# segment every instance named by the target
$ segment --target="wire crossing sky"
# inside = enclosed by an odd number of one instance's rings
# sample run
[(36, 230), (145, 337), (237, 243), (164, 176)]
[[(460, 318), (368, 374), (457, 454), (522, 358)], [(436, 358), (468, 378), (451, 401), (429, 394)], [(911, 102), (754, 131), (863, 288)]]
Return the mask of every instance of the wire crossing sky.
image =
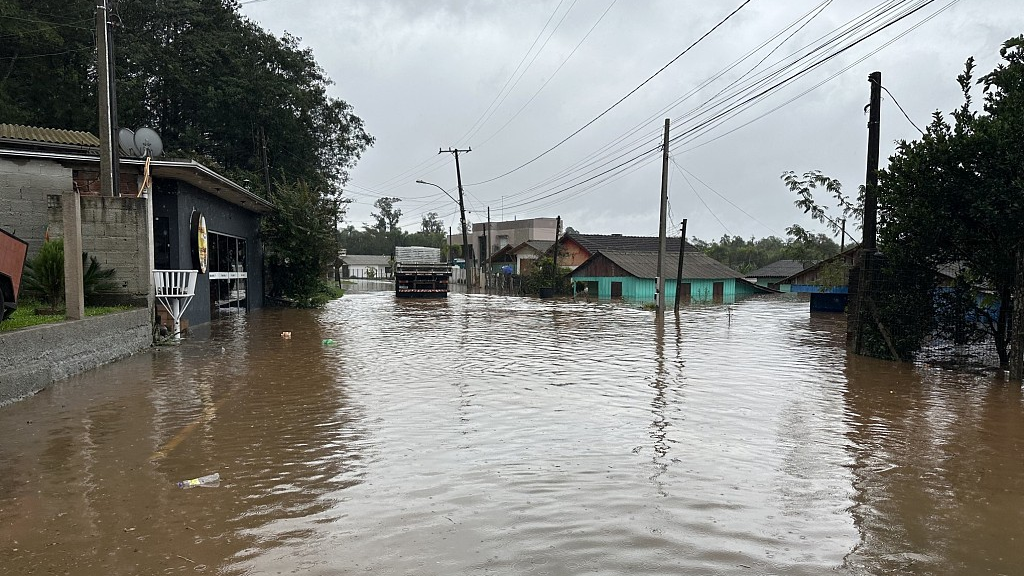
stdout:
[(688, 235), (712, 240), (726, 234), (781, 237), (794, 222), (814, 232), (829, 232), (792, 205), (794, 198), (778, 177), (785, 171), (820, 170), (851, 189), (864, 183), (868, 73), (881, 70), (886, 93), (882, 113), (883, 165), (899, 139), (915, 139), (936, 109), (948, 114), (963, 102), (956, 79), (969, 55), (976, 57), (979, 76), (998, 64), (1001, 42), (1024, 32), (1024, 11), (1003, 0), (738, 0), (726, 4), (689, 0), (614, 1), (528, 0), (514, 3), (446, 0), (430, 3), (415, 0), (250, 0), (239, 3), (243, 14), (278, 36), (286, 31), (300, 38), (335, 83), (332, 94), (349, 102), (378, 141), (352, 170), (346, 223), (359, 227), (369, 220), (376, 198), (399, 197), (403, 229), (416, 231), (424, 214), (435, 211), (450, 225), (457, 225), (457, 207), (439, 191), (415, 183), (418, 178), (454, 191), (455, 169), (451, 155), (437, 155), (438, 148), (473, 148), (460, 159), (472, 221), (483, 221), (490, 206), (493, 220), (561, 215), (566, 225), (587, 233), (657, 234), (660, 181), (661, 130), (666, 117), (672, 120), (670, 152), (678, 167), (669, 192), (675, 218), (688, 218)]

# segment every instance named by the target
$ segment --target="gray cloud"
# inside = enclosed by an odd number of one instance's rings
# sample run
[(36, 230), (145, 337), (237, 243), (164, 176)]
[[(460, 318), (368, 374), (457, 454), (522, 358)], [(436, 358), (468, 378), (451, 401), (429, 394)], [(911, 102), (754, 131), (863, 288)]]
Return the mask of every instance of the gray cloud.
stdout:
[[(610, 4), (612, 0), (506, 2), (492, 1), (346, 0), (269, 0), (244, 6), (243, 13), (277, 35), (287, 31), (301, 37), (336, 84), (332, 94), (351, 103), (378, 141), (352, 172), (350, 223), (367, 222), (374, 198), (383, 195), (402, 197), (403, 228), (416, 230), (422, 213), (435, 210), (457, 228), (456, 206), (436, 189), (413, 183), (420, 178), (454, 190), (456, 177), (451, 155), (436, 155), (438, 148), (473, 146), (473, 152), (463, 157), (463, 182), (476, 184), (512, 169), (540, 154), (596, 116), (679, 53), (741, 2), (618, 1), (563, 67), (558, 68)], [(950, 111), (961, 99), (955, 79), (968, 55), (977, 56), (980, 72), (995, 66), (1001, 41), (1024, 32), (1024, 12), (1018, 2), (999, 0), (963, 0), (863, 62), (854, 63), (946, 4), (938, 2), (853, 49), (692, 142), (670, 148), (676, 162), (715, 190), (690, 179), (696, 193), (674, 165), (669, 175), (672, 221), (688, 218), (688, 234), (711, 239), (726, 233), (748, 237), (781, 236), (792, 222), (823, 230), (799, 211), (777, 177), (782, 171), (819, 169), (841, 180), (850, 192), (863, 183), (865, 169), (867, 74), (882, 70), (883, 81), (918, 126), (924, 127), (934, 110)], [(472, 221), (483, 221), (490, 206), (492, 220), (561, 215), (568, 225), (592, 233), (656, 234), (661, 167), (660, 158), (591, 190), (574, 189), (524, 205), (525, 200), (560, 189), (539, 185), (640, 125), (642, 135), (656, 135), (666, 117), (677, 117), (700, 104), (767, 54), (766, 49), (667, 113), (658, 112), (819, 4), (820, 0), (760, 0), (753, 3), (620, 106), (555, 151), (505, 178), (466, 188)], [(766, 65), (846, 23), (872, 5), (861, 1), (837, 0), (766, 60)], [(550, 16), (556, 22), (573, 6), (521, 79), (491, 113), (486, 112)], [(883, 159), (893, 151), (895, 140), (915, 138), (917, 132), (887, 97), (882, 110)], [(737, 128), (849, 66), (849, 70), (805, 96), (741, 128)]]

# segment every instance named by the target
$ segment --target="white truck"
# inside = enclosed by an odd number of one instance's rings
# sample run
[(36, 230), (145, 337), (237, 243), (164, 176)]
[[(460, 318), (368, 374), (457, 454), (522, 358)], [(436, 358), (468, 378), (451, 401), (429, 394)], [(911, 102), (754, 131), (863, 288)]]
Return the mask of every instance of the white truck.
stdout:
[(411, 246), (407, 247), (396, 247), (394, 255), (394, 270), (396, 297), (405, 298), (442, 298), (447, 297), (449, 280), (451, 275), (451, 266), (441, 260), (440, 249), (431, 247)]

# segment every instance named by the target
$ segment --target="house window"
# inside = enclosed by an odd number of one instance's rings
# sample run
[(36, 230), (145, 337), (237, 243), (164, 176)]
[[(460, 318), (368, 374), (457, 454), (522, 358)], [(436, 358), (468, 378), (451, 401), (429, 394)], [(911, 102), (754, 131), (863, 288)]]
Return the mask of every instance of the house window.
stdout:
[(497, 238), (497, 246), (499, 250), (505, 247), (509, 244), (509, 239), (508, 235), (499, 235)]
[(622, 282), (613, 281), (611, 284), (611, 298), (622, 298)]

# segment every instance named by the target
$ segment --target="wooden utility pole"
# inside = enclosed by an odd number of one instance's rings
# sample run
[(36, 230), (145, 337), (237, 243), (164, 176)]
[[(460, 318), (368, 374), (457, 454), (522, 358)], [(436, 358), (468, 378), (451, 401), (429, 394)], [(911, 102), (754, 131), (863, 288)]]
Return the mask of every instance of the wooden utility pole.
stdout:
[(97, 73), (98, 108), (99, 118), (100, 162), (100, 196), (113, 196), (117, 194), (115, 178), (116, 161), (114, 157), (114, 149), (116, 145), (113, 141), (114, 128), (111, 92), (112, 78), (108, 16), (108, 0), (98, 0), (96, 11)]
[(665, 286), (664, 263), (666, 251), (667, 206), (668, 198), (669, 141), (670, 119), (666, 118), (664, 131), (663, 154), (663, 165), (660, 200), (659, 248), (657, 262), (657, 272), (658, 276), (656, 285), (657, 295), (657, 313), (663, 313), (665, 309), (665, 301), (664, 290)]
[(678, 314), (680, 306), (682, 286), (683, 266), (686, 242), (685, 240), (686, 236), (687, 219), (683, 219), (681, 223), (681, 231), (680, 246), (678, 258), (678, 266), (677, 271), (675, 292), (674, 311)]
[(457, 172), (457, 178), (459, 197), (459, 203), (463, 245), (463, 257), (466, 268), (466, 279), (467, 287), (472, 285), (472, 268), (470, 264), (469, 253), (470, 247), (468, 241), (464, 203), (464, 196), (459, 159), (459, 152), (471, 153), (471, 147), (464, 150), (450, 148), (446, 150), (439, 149), (439, 154), (446, 153), (450, 153), (454, 154)]

